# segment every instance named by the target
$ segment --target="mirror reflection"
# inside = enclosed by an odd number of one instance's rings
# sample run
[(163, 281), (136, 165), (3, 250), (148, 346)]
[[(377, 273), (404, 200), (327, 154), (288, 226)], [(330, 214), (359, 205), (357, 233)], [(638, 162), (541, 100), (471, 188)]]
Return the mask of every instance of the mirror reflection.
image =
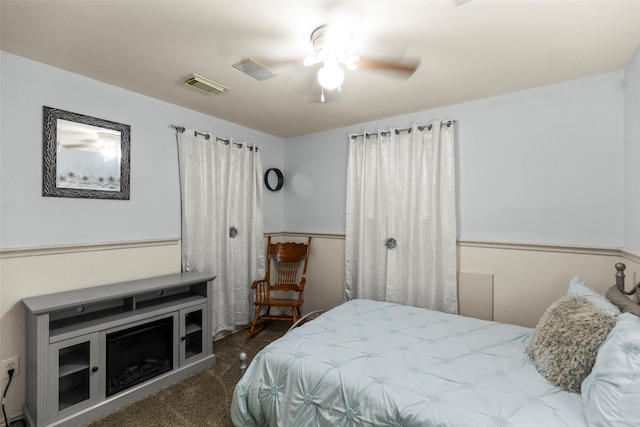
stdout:
[(121, 132), (116, 130), (108, 129), (61, 119), (57, 119), (57, 133), (56, 138), (57, 146), (56, 183), (57, 188), (90, 189), (106, 191), (120, 191), (120, 163), (122, 155), (121, 144)]

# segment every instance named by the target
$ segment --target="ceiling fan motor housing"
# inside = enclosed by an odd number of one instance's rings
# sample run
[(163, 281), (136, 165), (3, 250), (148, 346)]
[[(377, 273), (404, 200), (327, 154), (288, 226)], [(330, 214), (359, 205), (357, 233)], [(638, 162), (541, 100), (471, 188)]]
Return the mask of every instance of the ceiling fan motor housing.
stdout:
[(333, 27), (322, 25), (312, 32), (311, 41), (316, 55), (320, 61), (324, 62), (328, 59), (334, 58), (340, 62), (347, 57), (349, 49), (349, 38), (347, 34), (337, 30)]

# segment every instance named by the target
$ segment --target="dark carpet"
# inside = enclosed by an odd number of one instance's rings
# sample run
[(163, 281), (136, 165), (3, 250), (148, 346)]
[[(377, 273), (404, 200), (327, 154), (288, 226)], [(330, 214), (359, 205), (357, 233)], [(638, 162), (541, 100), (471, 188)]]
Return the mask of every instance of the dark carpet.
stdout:
[(239, 378), (239, 364), (238, 357), (240, 352), (247, 353), (249, 362), (264, 347), (284, 334), (291, 324), (287, 322), (270, 322), (266, 329), (251, 339), (246, 339), (246, 330), (215, 341), (213, 345), (213, 350), (216, 356), (216, 364), (209, 368), (178, 383), (174, 384), (90, 423), (87, 427), (127, 426), (146, 427), (206, 426), (232, 426), (229, 409), (234, 388)]

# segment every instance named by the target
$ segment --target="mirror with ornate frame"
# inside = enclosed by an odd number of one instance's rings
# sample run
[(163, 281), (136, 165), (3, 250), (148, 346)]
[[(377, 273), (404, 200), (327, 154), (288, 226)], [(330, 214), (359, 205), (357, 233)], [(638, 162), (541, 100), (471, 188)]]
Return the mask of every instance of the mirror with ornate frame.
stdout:
[(45, 106), (43, 112), (43, 196), (100, 199), (114, 199), (129, 200), (130, 156), (130, 126)]

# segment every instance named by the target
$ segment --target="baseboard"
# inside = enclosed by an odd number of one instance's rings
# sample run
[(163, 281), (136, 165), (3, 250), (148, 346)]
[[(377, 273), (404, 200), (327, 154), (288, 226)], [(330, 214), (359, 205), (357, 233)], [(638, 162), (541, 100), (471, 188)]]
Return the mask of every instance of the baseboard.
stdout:
[[(26, 418), (23, 414), (20, 414), (13, 417), (9, 418), (9, 423), (11, 426), (9, 427), (25, 427), (30, 426), (33, 424), (28, 424), (28, 420)], [(0, 427), (6, 427), (6, 423), (5, 425), (4, 420), (2, 417), (2, 422), (0, 422)]]
[(213, 338), (213, 342), (215, 342), (222, 339), (236, 334), (247, 330), (250, 328), (250, 324), (249, 324), (241, 326), (237, 326), (236, 329), (232, 330), (226, 330), (218, 332)]

